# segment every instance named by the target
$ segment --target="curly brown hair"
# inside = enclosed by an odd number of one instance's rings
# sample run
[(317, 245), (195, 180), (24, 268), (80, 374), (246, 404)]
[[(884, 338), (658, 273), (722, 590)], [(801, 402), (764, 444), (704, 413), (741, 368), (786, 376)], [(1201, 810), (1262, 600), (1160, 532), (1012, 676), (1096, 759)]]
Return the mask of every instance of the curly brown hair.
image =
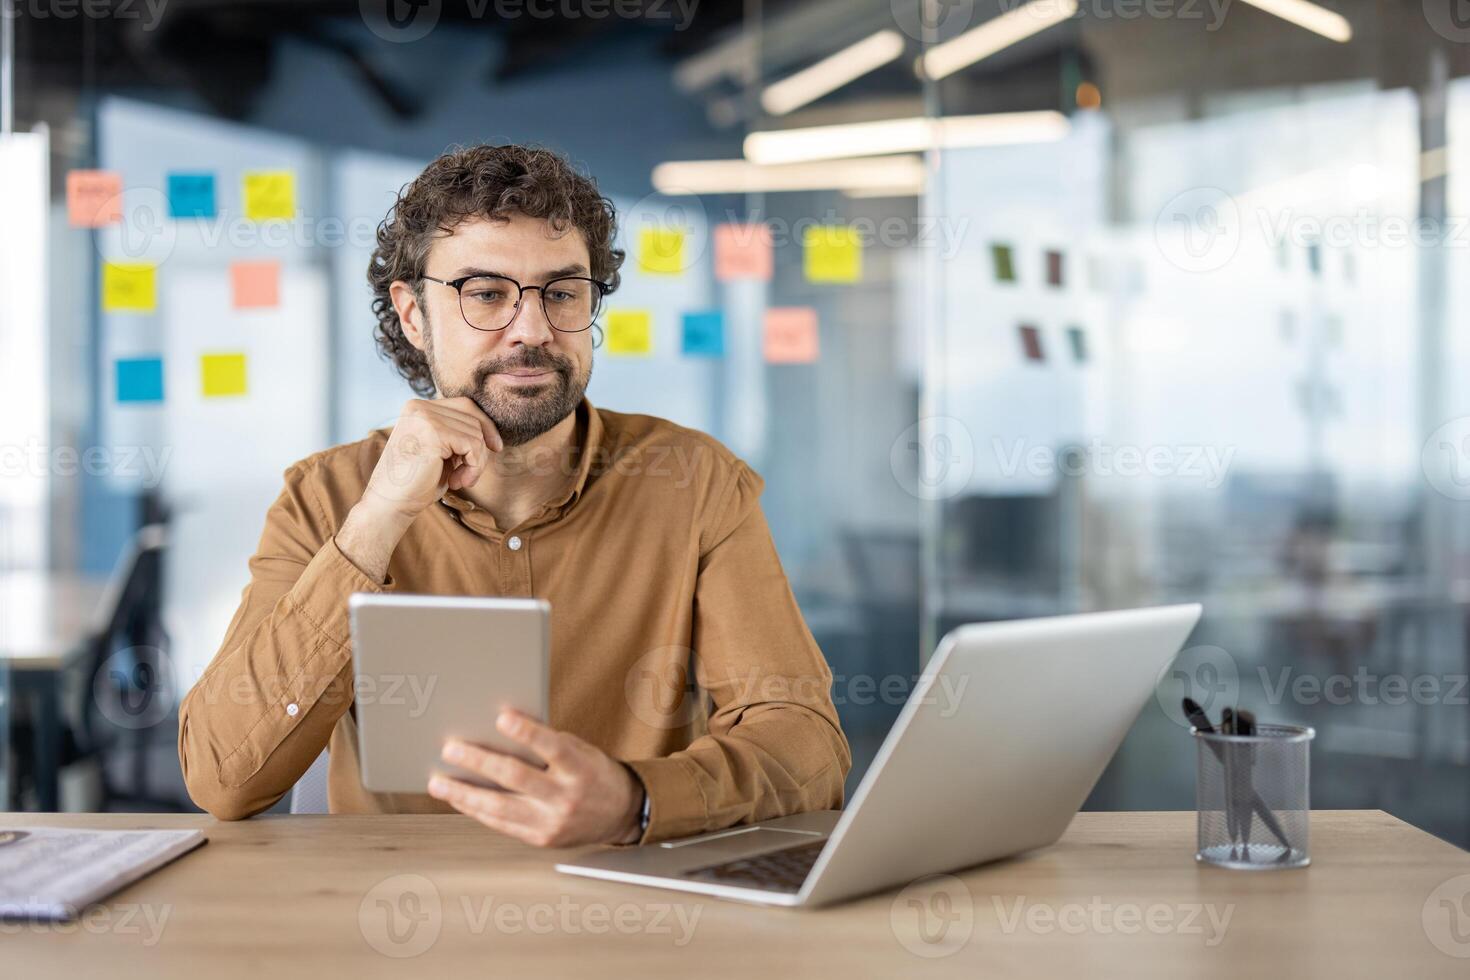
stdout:
[(428, 398), (435, 390), (427, 357), (407, 339), (389, 293), (393, 281), (410, 282), (421, 304), (426, 258), (436, 234), (449, 233), (464, 220), (477, 217), (497, 218), (514, 213), (550, 221), (559, 232), (569, 226), (580, 230), (589, 250), (591, 276), (609, 285), (608, 293), (617, 288), (625, 252), (615, 247), (616, 213), (610, 200), (599, 193), (594, 179), (577, 171), (564, 157), (545, 149), (518, 145), (454, 147), (431, 163), (417, 178), (401, 189), (392, 208), (376, 230), (376, 245), (366, 273), (374, 294), (372, 306), (377, 322), (374, 333), (381, 356), (391, 361), (417, 394)]

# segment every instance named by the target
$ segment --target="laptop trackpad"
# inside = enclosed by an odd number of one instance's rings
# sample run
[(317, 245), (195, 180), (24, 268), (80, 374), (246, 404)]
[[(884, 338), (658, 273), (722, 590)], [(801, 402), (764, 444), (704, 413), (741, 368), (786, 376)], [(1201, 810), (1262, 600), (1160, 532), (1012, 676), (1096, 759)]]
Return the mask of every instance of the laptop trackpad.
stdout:
[(723, 858), (732, 859), (793, 846), (825, 838), (825, 834), (756, 826), (697, 838), (661, 843), (660, 848), (676, 849), (678, 855), (702, 863), (710, 863)]

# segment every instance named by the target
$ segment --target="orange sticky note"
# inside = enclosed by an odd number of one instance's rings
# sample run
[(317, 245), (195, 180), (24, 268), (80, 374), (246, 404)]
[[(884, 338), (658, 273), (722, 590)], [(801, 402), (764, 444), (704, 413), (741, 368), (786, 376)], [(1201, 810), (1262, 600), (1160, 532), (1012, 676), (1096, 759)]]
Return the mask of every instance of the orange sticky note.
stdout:
[(69, 224), (73, 227), (84, 228), (94, 228), (122, 222), (122, 179), (120, 174), (114, 171), (94, 170), (73, 170), (68, 172), (66, 179)]
[(770, 226), (763, 223), (726, 223), (715, 226), (715, 270), (718, 281), (751, 280), (770, 281), (773, 273), (773, 247)]
[(817, 311), (810, 307), (780, 307), (767, 309), (764, 320), (764, 357), (770, 363), (813, 363), (819, 358), (819, 335)]
[(231, 263), (232, 300), (235, 309), (278, 307), (279, 302), (280, 262), (273, 260), (258, 261), (240, 261)]

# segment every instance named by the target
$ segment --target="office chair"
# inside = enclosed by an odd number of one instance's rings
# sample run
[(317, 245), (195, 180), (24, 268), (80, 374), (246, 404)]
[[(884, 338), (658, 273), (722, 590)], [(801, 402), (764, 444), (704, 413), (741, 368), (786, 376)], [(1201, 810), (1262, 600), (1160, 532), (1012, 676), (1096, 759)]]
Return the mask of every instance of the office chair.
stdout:
[(329, 814), (327, 785), (328, 769), (328, 753), (323, 751), (292, 788), (290, 803), (290, 814)]

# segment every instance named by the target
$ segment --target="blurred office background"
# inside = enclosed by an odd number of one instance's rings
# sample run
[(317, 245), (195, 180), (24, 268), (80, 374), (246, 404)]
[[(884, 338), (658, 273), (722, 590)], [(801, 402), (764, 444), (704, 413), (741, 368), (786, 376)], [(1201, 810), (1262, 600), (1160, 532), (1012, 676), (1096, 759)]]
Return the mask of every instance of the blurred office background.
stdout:
[(1455, 381), (1470, 359), (1466, 147), (1470, 138), (1470, 27), (1454, 5), (1376, 0), (992, 0), (544, 1), (169, 0), (156, 4), (8, 3), (1, 176), (0, 647), (8, 807), (187, 808), (174, 754), (174, 703), (215, 653), (285, 465), (391, 421), (409, 390), (375, 353), (364, 273), (374, 230), (400, 186), (451, 144), (530, 141), (569, 154), (618, 204), (629, 257), (589, 396), (606, 408), (656, 413), (715, 434), (766, 477), (764, 505), (797, 597), (827, 657), (860, 777), (935, 641), (956, 623), (1180, 601), (1204, 601), (1206, 618), (1088, 802), (1109, 809), (1192, 807), (1194, 752), (1176, 704), (1180, 694), (1317, 727), (1312, 800), (1318, 807), (1381, 807), (1460, 845), (1470, 844), (1470, 533), (1470, 400)]

